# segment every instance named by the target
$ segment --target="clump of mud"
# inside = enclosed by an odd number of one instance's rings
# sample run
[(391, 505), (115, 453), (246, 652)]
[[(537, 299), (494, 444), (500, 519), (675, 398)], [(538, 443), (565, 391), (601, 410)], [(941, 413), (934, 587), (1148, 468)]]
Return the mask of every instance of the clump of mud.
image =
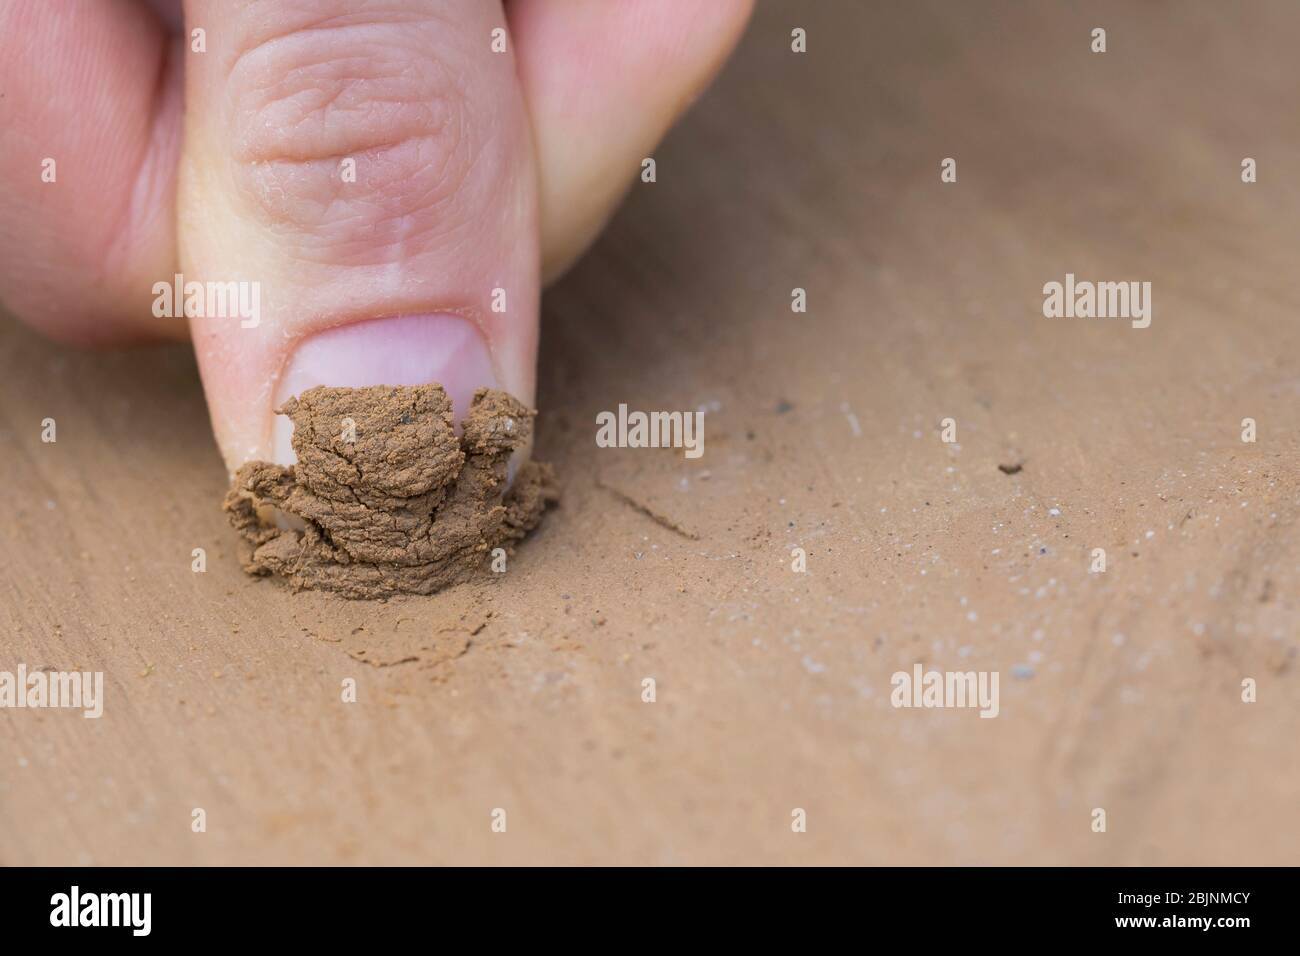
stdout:
[[(455, 435), (451, 401), (439, 384), (409, 387), (311, 388), (276, 411), (291, 418), (297, 465), (281, 466), (259, 461), (240, 467), (223, 507), (243, 539), (244, 570), (251, 574), (281, 576), (298, 588), (331, 590), (354, 598), (376, 598), (402, 593), (428, 594), (486, 571), (494, 549), (511, 547), (537, 525), (546, 506), (558, 498), (550, 465), (524, 461), (508, 486), (507, 473), (512, 453), (528, 444), (534, 413), (506, 392), (479, 388), (462, 425), (462, 436)], [(276, 510), (299, 521), (276, 520)]]

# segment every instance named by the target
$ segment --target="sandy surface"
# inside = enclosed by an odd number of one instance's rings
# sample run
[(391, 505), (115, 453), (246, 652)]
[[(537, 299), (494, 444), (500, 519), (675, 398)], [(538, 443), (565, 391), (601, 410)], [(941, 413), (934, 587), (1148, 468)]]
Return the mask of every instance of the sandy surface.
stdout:
[[(9, 321), (0, 326), (0, 421), (7, 500), (0, 549), (0, 665), (105, 671), (105, 715), (0, 710), (0, 863), (1294, 863), (1300, 856), (1297, 648), (1300, 571), (1300, 319), (1296, 12), (1293, 4), (999, 5), (842, 3), (792, 14), (766, 3), (733, 65), (658, 153), (658, 183), (637, 186), (604, 240), (545, 301), (537, 455), (557, 465), (565, 498), (499, 577), (431, 598), (355, 603), (244, 578), (219, 505), (226, 486), (192, 359), (182, 348), (93, 356), (49, 345)], [(917, 663), (1001, 672), (1001, 715), (891, 708), (890, 675)], [(594, 416), (623, 402), (640, 409), (706, 409), (706, 454), (596, 448)], [(1153, 325), (1043, 318), (1042, 287), (1066, 275), (1153, 282)], [(1089, 54), (1088, 31), (1107, 26), (1109, 53)], [(810, 53), (789, 53), (791, 26), (807, 27)], [(1259, 183), (1241, 184), (1241, 157), (1258, 159)], [(940, 184), (939, 161), (958, 158), (958, 183)], [(1108, 572), (1088, 574), (1091, 548), (1107, 549)], [(808, 314), (789, 311), (794, 286), (808, 289)], [(44, 417), (58, 420), (57, 444), (39, 441)], [(1258, 420), (1258, 442), (1240, 441), (1242, 418)], [(808, 573), (791, 572), (792, 548), (807, 549)], [(1258, 681), (1258, 703), (1241, 703), (1243, 678)], [(1107, 809), (1107, 833), (1090, 831), (1092, 808)], [(956, 419), (958, 443), (940, 441), (942, 418)], [(807, 810), (807, 833), (791, 833), (791, 809)], [(207, 573), (191, 572), (193, 548), (207, 549)], [(207, 833), (191, 833), (192, 809), (207, 811)], [(507, 833), (491, 832), (493, 808), (507, 810)], [(641, 702), (643, 678), (657, 680), (657, 702)], [(357, 680), (358, 702), (340, 701), (344, 679)]]

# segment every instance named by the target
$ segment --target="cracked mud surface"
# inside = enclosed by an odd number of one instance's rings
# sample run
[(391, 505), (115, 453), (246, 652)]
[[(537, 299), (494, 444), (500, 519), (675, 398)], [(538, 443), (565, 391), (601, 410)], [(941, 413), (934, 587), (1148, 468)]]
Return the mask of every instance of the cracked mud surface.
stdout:
[[(429, 594), (487, 571), (494, 548), (509, 548), (538, 524), (545, 507), (557, 498), (551, 466), (529, 460), (520, 465), (512, 485), (507, 488), (507, 470), (512, 453), (528, 444), (534, 413), (504, 391), (478, 389), (459, 437), (454, 432), (452, 404), (440, 384), (409, 387), (312, 388), (278, 409), (293, 421), (296, 465), (282, 466), (261, 461), (246, 463), (237, 473), (223, 507), (244, 540), (243, 567), (250, 574), (280, 576), (299, 588), (330, 590), (355, 598), (379, 598), (401, 593)], [(296, 518), (303, 527), (279, 527), (272, 508)]]

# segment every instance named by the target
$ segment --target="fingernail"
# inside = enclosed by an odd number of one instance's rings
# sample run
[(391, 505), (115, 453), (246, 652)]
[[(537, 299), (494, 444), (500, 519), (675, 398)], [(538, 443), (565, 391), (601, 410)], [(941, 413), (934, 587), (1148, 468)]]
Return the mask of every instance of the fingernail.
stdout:
[[(451, 397), (457, 425), (467, 413), (474, 391), (480, 387), (498, 387), (487, 345), (478, 328), (471, 321), (450, 313), (376, 319), (326, 330), (303, 341), (291, 357), (275, 393), (276, 405), (314, 386), (351, 387), (440, 383)], [(276, 464), (289, 465), (297, 461), (291, 445), (292, 425), (284, 415), (275, 416), (272, 453)]]

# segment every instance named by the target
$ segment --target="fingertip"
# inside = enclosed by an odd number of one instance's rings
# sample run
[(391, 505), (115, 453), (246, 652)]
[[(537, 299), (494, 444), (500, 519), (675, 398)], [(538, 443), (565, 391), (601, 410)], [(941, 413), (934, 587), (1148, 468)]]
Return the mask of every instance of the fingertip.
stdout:
[(604, 225), (632, 181), (637, 166), (714, 77), (740, 37), (754, 6), (752, 0), (666, 0), (657, 3), (579, 0), (558, 4), (542, 0), (518, 0), (510, 5), (511, 30), (516, 35), (519, 71), (533, 123), (540, 173), (543, 271), (546, 282), (555, 279), (583, 252)]

